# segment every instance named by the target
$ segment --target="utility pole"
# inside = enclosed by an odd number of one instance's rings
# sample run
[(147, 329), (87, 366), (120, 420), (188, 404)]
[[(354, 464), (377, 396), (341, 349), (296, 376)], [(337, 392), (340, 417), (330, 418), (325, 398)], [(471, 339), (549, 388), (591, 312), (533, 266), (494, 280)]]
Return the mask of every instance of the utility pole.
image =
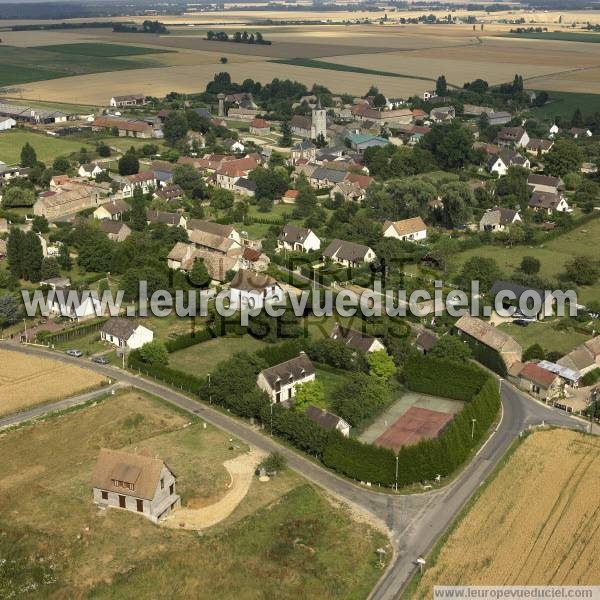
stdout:
[(24, 330), (25, 336), (25, 343), (28, 343), (27, 330), (26, 320), (24, 317), (23, 322), (24, 320), (24, 324), (25, 332)]
[(472, 426), (471, 437), (472, 441), (474, 438), (474, 434), (475, 424), (477, 420), (478, 419), (472, 418)]
[(271, 437), (273, 434), (273, 404), (271, 401), (270, 406), (270, 431)]
[(399, 460), (399, 456), (400, 455), (396, 454), (395, 459), (395, 487), (396, 493), (398, 490), (398, 472)]

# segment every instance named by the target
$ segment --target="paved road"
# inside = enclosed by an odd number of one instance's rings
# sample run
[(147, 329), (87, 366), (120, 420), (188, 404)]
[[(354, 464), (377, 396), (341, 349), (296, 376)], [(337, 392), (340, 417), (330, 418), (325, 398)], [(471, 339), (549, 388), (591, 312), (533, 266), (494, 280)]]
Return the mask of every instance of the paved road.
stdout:
[[(77, 359), (51, 352), (52, 357), (62, 362), (76, 364), (153, 394), (197, 415), (234, 436), (267, 452), (278, 451), (285, 456), (290, 467), (311, 481), (368, 513), (387, 527), (395, 552), (392, 562), (371, 594), (372, 600), (395, 600), (415, 570), (415, 558), (427, 553), (452, 522), (460, 510), (502, 458), (516, 437), (525, 429), (543, 423), (587, 431), (589, 425), (583, 421), (529, 399), (505, 382), (499, 382), (502, 398), (503, 415), (496, 431), (476, 456), (452, 483), (438, 490), (420, 494), (396, 496), (360, 486), (338, 476), (300, 454), (280, 444), (276, 439), (243, 421), (221, 412), (162, 385), (110, 366), (102, 366), (83, 359)], [(49, 354), (47, 350), (10, 343), (11, 349), (30, 355)]]
[(121, 384), (114, 384), (93, 391), (51, 403), (43, 404), (32, 409), (5, 417), (0, 419), (0, 429), (16, 425), (25, 422), (30, 421), (40, 416), (44, 416), (54, 412), (61, 411), (83, 404), (93, 399), (107, 394), (118, 388)]

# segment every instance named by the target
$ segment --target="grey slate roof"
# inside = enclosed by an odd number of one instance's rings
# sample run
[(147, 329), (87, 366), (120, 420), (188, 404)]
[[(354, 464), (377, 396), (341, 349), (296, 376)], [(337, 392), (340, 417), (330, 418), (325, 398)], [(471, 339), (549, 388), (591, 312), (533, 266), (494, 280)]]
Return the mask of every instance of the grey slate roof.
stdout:
[(284, 227), (281, 234), (279, 235), (279, 239), (283, 241), (291, 244), (296, 243), (303, 243), (309, 235), (311, 231), (310, 229), (289, 224)]
[(319, 407), (311, 405), (305, 411), (306, 416), (311, 420), (315, 422), (325, 429), (336, 429), (340, 422), (346, 423), (342, 418)]
[(301, 352), (298, 356), (289, 360), (269, 368), (265, 369), (261, 372), (268, 384), (273, 388), (278, 380), (286, 382), (301, 380), (315, 373), (315, 369), (313, 364), (305, 353)]
[(366, 353), (376, 339), (375, 337), (363, 333), (349, 328), (345, 328), (338, 324), (337, 324), (330, 334), (331, 339), (338, 341), (356, 350)]
[(334, 239), (327, 247), (322, 254), (328, 258), (332, 258), (335, 256), (341, 260), (346, 260), (352, 262), (359, 262), (364, 261), (365, 255), (369, 251), (369, 247), (356, 243), (338, 239)]
[(121, 317), (113, 317), (106, 322), (102, 327), (101, 331), (106, 334), (116, 337), (122, 340), (128, 340), (138, 327), (138, 324), (133, 320)]
[(311, 174), (311, 179), (321, 180), (325, 180), (336, 183), (340, 183), (345, 179), (347, 175), (347, 171), (340, 171), (335, 169), (331, 169), (324, 167), (317, 167)]

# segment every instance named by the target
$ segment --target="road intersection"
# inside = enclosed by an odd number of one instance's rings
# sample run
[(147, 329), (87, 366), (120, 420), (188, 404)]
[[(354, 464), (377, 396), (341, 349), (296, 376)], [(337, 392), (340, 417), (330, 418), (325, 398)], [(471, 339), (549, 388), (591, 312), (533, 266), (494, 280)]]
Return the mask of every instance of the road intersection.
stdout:
[[(415, 571), (417, 558), (427, 553), (444, 533), (467, 502), (499, 463), (518, 436), (528, 428), (544, 424), (589, 432), (589, 423), (529, 398), (504, 381), (499, 380), (502, 402), (502, 417), (495, 431), (466, 467), (447, 485), (435, 490), (414, 494), (399, 495), (356, 484), (335, 474), (309, 458), (291, 449), (252, 425), (166, 386), (127, 371), (86, 361), (32, 346), (25, 346), (7, 342), (10, 349), (26, 354), (49, 356), (61, 362), (77, 365), (154, 395), (200, 417), (209, 423), (266, 452), (277, 451), (284, 455), (290, 467), (312, 482), (364, 512), (384, 526), (390, 537), (394, 552), (391, 562), (369, 597), (373, 600), (395, 600)], [(65, 399), (63, 408), (60, 402), (52, 405), (52, 411), (70, 407), (74, 404)], [(593, 433), (599, 433), (596, 425)]]

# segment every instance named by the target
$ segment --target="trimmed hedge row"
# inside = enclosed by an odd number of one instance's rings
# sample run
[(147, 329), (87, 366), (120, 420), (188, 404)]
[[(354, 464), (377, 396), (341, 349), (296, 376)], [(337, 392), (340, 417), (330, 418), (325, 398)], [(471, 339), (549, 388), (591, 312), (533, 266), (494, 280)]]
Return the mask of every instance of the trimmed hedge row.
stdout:
[(171, 353), (208, 341), (217, 337), (211, 329), (207, 328), (196, 332), (180, 335), (173, 339), (169, 340), (164, 344), (168, 352)]
[(102, 317), (92, 323), (87, 323), (71, 328), (66, 329), (55, 333), (42, 331), (37, 336), (39, 340), (52, 344), (52, 343), (61, 342), (80, 337), (82, 337), (92, 332), (99, 330), (108, 319), (107, 317)]

